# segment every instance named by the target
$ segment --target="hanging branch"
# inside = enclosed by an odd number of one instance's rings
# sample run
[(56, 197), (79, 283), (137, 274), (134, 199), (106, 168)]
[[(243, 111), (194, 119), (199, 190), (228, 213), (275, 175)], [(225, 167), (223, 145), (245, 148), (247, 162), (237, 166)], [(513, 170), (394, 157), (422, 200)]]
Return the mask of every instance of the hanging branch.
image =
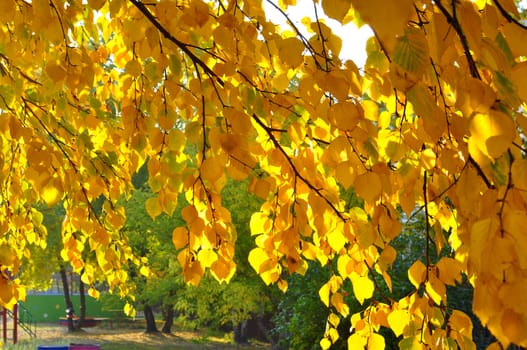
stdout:
[(173, 43), (185, 53), (192, 61), (196, 65), (202, 68), (205, 73), (210, 77), (215, 79), (223, 87), (225, 82), (209, 67), (189, 49), (190, 45), (182, 42), (173, 36), (155, 17), (146, 7), (141, 1), (137, 0), (129, 0), (132, 4), (136, 6), (139, 10), (154, 26), (164, 37)]
[(505, 8), (501, 5), (500, 1), (496, 0), (492, 1), (494, 2), (496, 6), (499, 10), (502, 16), (510, 22), (515, 24), (521, 28), (527, 30), (527, 26), (523, 24), (511, 16), (511, 14), (507, 12)]
[(425, 169), (424, 173), (423, 188), (423, 194), (425, 214), (426, 240), (425, 250), (426, 268), (427, 266), (426, 273), (426, 280), (428, 280), (429, 276), (430, 258), (430, 230), (429, 213), (428, 206), (427, 183), (427, 172)]
[(447, 20), (455, 30), (461, 42), (467, 61), (472, 77), (473, 77), (481, 81), (481, 77), (476, 65), (474, 58), (472, 56), (470, 48), (466, 36), (463, 31), (461, 25), (458, 20), (456, 12), (456, 1), (452, 1), (452, 13), (451, 15), (443, 5), (440, 0), (436, 0), (435, 3), (439, 9), (443, 14)]

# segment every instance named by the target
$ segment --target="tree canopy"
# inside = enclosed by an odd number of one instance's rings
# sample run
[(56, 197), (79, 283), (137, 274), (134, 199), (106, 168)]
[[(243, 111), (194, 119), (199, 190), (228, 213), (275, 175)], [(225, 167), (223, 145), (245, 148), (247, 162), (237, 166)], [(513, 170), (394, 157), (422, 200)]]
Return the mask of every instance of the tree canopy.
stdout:
[[(266, 14), (261, 0), (4, 0), (0, 2), (0, 304), (10, 307), (26, 293), (20, 280), (21, 262), (36, 251), (31, 246), (46, 247), (46, 231), (39, 205), (63, 205), (66, 215), (61, 227), (62, 255), (96, 295), (94, 283), (102, 279), (125, 296), (129, 291), (127, 263), (148, 277), (148, 261), (135, 255), (121, 230), (128, 218), (122, 200), (131, 194), (134, 174), (146, 167), (150, 191), (156, 194), (145, 203), (150, 217), (174, 213), (181, 192), (189, 203), (181, 210), (184, 225), (173, 229), (172, 239), (186, 283), (198, 284), (207, 269), (218, 280), (228, 282), (235, 272), (234, 252), (237, 233), (220, 194), (228, 179), (250, 181), (249, 190), (264, 201), (248, 223), (257, 246), (249, 253), (249, 262), (265, 282), (287, 290), (286, 273), (305, 274), (309, 260), (331, 266), (331, 275), (318, 294), (330, 311), (321, 345), (325, 349), (337, 340), (340, 318), (351, 318), (350, 348), (384, 348), (380, 328), (392, 329), (402, 349), (449, 346), (472, 349), (470, 317), (450, 307), (445, 290), (467, 280), (474, 288), (473, 311), (500, 343), (527, 346), (527, 235), (527, 165), (525, 140), (527, 89), (527, 29), (513, 0), (402, 0), (398, 1), (323, 0), (303, 3), (307, 17), (297, 24), (286, 15), (296, 0), (264, 0), (281, 13), (288, 25), (276, 25)], [(391, 266), (399, 252), (390, 244), (399, 235), (402, 224), (418, 213), (424, 213), (425, 225), (421, 233), (426, 242), (421, 255), (407, 271), (415, 291), (399, 298), (380, 292), (382, 282), (391, 290)], [(340, 23), (368, 24), (375, 34), (366, 44), (367, 60), (362, 68), (340, 56), (343, 41), (321, 17), (322, 12)], [(350, 316), (344, 286), (349, 284), (363, 311)], [(350, 205), (350, 192), (361, 200)]]

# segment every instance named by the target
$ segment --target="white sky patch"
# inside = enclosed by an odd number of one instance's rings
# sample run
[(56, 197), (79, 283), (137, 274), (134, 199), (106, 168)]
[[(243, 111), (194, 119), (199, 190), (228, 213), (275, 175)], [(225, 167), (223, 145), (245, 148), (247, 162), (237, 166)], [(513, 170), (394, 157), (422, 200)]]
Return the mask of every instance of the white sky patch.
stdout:
[[(354, 23), (349, 23), (343, 26), (339, 22), (325, 16), (320, 4), (317, 4), (317, 13), (319, 18), (324, 20), (327, 25), (332, 29), (333, 33), (339, 36), (342, 40), (342, 49), (339, 56), (343, 60), (353, 60), (358, 67), (363, 67), (367, 56), (365, 46), (367, 39), (373, 35), (371, 29), (366, 25), (362, 26), (359, 30)], [(289, 7), (286, 13), (301, 33), (307, 37), (311, 35), (301, 22), (302, 18), (309, 17), (313, 20), (315, 19), (315, 12), (312, 0), (298, 0), (297, 5), (293, 7)], [(284, 28), (291, 29), (283, 15), (265, 0), (263, 0), (264, 8), (270, 20), (274, 23), (283, 26)]]

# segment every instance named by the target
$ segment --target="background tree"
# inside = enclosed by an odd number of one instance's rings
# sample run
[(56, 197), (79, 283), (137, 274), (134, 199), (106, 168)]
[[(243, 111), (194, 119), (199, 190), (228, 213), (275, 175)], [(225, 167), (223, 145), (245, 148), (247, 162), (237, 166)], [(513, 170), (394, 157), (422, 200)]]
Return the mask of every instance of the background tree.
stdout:
[[(135, 287), (127, 282), (133, 270), (148, 276), (147, 261), (134, 254), (122, 230), (128, 219), (123, 200), (133, 191), (132, 176), (144, 166), (148, 169), (148, 186), (154, 196), (145, 203), (150, 216), (174, 215), (181, 193), (186, 201), (181, 213), (184, 222), (173, 230), (172, 239), (185, 282), (196, 286), (207, 273), (222, 283), (234, 279), (237, 231), (221, 195), (228, 178), (249, 181), (249, 189), (264, 200), (249, 222), (255, 245), (247, 257), (265, 284), (275, 284), (286, 291), (288, 272), (303, 274), (313, 261), (329, 268), (329, 277), (318, 293), (329, 312), (321, 348), (338, 343), (341, 320), (350, 318), (352, 331), (346, 339), (349, 348), (384, 348), (384, 328), (392, 330), (402, 348), (430, 346), (471, 347), (472, 320), (466, 313), (452, 308), (447, 290), (466, 280), (473, 286), (473, 312), (500, 342), (491, 346), (527, 345), (527, 305), (523, 299), (527, 287), (525, 247), (527, 164), (524, 140), (526, 100), (525, 26), (513, 0), (476, 1), (416, 0), (391, 1), (322, 0), (299, 25), (286, 16), (292, 1), (266, 2), (284, 15), (289, 28), (277, 27), (268, 17), (261, 1), (141, 1), (7, 0), (0, 4), (0, 150), (0, 229), (0, 304), (10, 307), (26, 293), (19, 277), (22, 259), (31, 253), (27, 246), (45, 239), (39, 220), (38, 205), (63, 203), (66, 213), (61, 229), (64, 256), (90, 287), (101, 277), (121, 295), (132, 295)], [(412, 290), (398, 299), (393, 292), (392, 265), (398, 255), (394, 245), (403, 221), (417, 210), (424, 213), (423, 250), (407, 270)], [(341, 23), (369, 24), (375, 35), (367, 42), (367, 60), (362, 68), (340, 56), (342, 41), (321, 18), (322, 13)], [(349, 207), (341, 189), (354, 189), (362, 204)], [(361, 310), (356, 312), (346, 303), (345, 288), (350, 285)], [(381, 277), (390, 293), (382, 298)]]

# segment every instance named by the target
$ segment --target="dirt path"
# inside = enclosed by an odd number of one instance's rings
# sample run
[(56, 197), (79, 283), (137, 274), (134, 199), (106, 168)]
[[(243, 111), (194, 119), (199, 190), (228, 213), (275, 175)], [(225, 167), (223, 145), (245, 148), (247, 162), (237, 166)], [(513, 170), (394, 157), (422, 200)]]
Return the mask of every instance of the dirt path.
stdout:
[[(112, 329), (105, 327), (99, 327), (87, 328), (81, 331), (72, 333), (68, 333), (65, 327), (53, 324), (39, 324), (37, 330), (37, 337), (36, 342), (41, 345), (48, 344), (92, 343), (99, 344), (110, 344), (114, 345), (119, 344), (126, 345), (128, 349), (154, 348), (159, 349), (179, 348), (184, 349), (231, 349), (236, 348), (236, 345), (231, 344), (228, 339), (208, 336), (195, 332), (180, 331), (176, 330), (171, 334), (147, 334), (141, 329), (126, 328)], [(35, 339), (31, 340), (28, 335), (20, 331), (19, 340), (19, 344), (29, 343), (35, 343)], [(246, 350), (259, 349), (269, 349), (269, 347), (263, 344), (242, 347)]]

